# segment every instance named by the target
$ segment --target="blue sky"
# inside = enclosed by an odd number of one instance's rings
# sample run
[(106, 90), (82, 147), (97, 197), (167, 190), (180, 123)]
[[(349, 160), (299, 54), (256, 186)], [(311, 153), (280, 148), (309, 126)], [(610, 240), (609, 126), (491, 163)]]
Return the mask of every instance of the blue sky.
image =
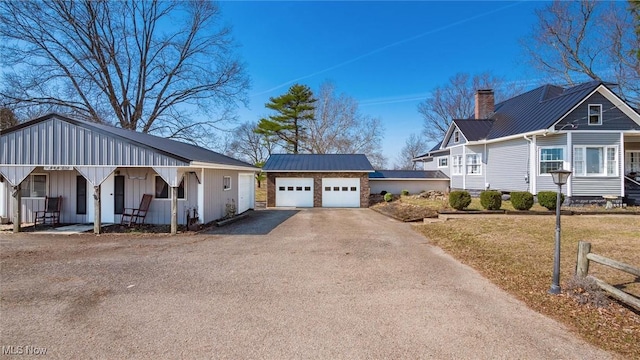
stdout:
[(446, 83), (450, 77), (459, 72), (474, 74), (489, 71), (510, 81), (534, 85), (536, 74), (527, 66), (519, 41), (530, 33), (535, 21), (534, 9), (544, 7), (544, 3), (536, 1), (497, 1), (447, 2), (417, 1), (407, 2), (355, 1), (311, 2), (305, 1), (271, 2), (226, 1), (221, 3), (224, 18), (233, 28), (233, 36), (240, 45), (238, 51), (252, 80), (248, 109), (239, 109), (241, 122), (256, 120), (269, 114), (264, 105), (271, 97), (284, 94), (295, 81), (317, 89), (324, 81), (331, 81), (338, 91), (358, 100), (363, 113), (380, 118), (386, 130), (383, 141), (383, 151), (391, 166), (409, 134), (421, 132), (423, 121), (417, 110), (418, 103), (424, 100), (433, 88)]

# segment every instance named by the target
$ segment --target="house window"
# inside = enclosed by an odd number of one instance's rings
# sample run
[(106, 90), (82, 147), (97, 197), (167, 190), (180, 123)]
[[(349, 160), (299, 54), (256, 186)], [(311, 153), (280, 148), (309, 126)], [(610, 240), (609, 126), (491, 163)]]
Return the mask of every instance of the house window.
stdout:
[(576, 176), (618, 176), (618, 152), (617, 147), (613, 146), (608, 147), (604, 146), (585, 146), (583, 147), (574, 147), (574, 172)]
[(460, 140), (460, 134), (458, 130), (455, 130), (453, 134), (453, 139), (454, 143), (458, 143)]
[[(161, 176), (155, 175), (155, 199), (169, 199), (169, 187), (167, 183), (163, 180)], [(178, 194), (177, 199), (184, 199), (185, 197), (184, 178), (180, 183), (178, 187)]]
[(456, 156), (452, 156), (452, 174), (455, 175), (461, 175), (462, 173), (462, 156), (460, 155), (454, 155)]
[(466, 156), (466, 166), (467, 174), (476, 175), (482, 174), (481, 173), (481, 154), (470, 154)]
[(82, 176), (77, 176), (76, 181), (76, 213), (83, 215), (87, 213), (87, 183), (86, 179)]
[(591, 125), (602, 125), (602, 105), (600, 104), (590, 104), (588, 107), (588, 124)]
[(229, 176), (224, 176), (223, 179), (223, 189), (226, 191), (231, 189), (231, 177)]
[(32, 174), (27, 177), (21, 184), (21, 196), (29, 198), (43, 198), (47, 196), (47, 174)]
[(448, 167), (448, 157), (442, 157), (438, 158), (438, 168), (444, 168)]
[(552, 171), (563, 169), (564, 157), (564, 148), (540, 148), (539, 157), (539, 174), (548, 174)]

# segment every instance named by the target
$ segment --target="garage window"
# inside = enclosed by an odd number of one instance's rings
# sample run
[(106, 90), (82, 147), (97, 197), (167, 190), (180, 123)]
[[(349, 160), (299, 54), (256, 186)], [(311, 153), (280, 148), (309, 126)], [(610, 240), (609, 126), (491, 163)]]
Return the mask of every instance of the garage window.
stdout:
[(357, 187), (351, 187), (351, 191), (357, 191)]
[(340, 187), (333, 187), (333, 190), (336, 191), (340, 191)]
[(327, 186), (326, 188), (325, 186), (325, 191), (331, 191), (331, 187)]
[(311, 189), (311, 187), (307, 186), (303, 189), (306, 191), (310, 191)]
[(223, 190), (230, 190), (231, 188), (231, 177), (229, 176), (224, 176), (223, 179)]
[(302, 191), (302, 186), (298, 186), (297, 188), (296, 186), (296, 191)]
[(279, 189), (279, 191), (285, 191), (285, 187), (284, 186), (280, 186)]

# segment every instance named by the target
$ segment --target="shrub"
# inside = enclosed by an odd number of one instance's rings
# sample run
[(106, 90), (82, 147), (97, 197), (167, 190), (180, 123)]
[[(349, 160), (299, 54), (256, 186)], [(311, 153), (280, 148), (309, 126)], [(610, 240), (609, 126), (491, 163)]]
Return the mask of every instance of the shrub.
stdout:
[(511, 203), (514, 208), (518, 210), (530, 210), (534, 203), (534, 199), (533, 194), (527, 191), (522, 192), (512, 192), (510, 197)]
[(384, 196), (384, 200), (387, 202), (391, 202), (393, 198), (392, 194), (391, 193), (387, 193), (385, 192)]
[(409, 191), (405, 189), (401, 191), (401, 193), (403, 196), (407, 196), (409, 195)]
[(575, 276), (566, 283), (565, 291), (566, 289), (567, 294), (574, 298), (579, 304), (583, 305), (588, 304), (597, 307), (607, 307), (610, 302), (607, 293), (601, 289), (593, 278), (589, 277), (581, 277)]
[[(549, 191), (542, 191), (537, 194), (537, 199), (539, 204), (549, 210), (555, 210), (556, 208), (557, 192)], [(562, 204), (564, 201), (564, 194), (561, 194), (561, 199), (560, 203)]]
[(500, 210), (502, 201), (502, 196), (501, 192), (493, 190), (485, 190), (487, 191), (482, 191), (480, 196), (481, 204), (484, 209), (491, 210)]
[(449, 195), (449, 203), (451, 207), (457, 210), (462, 210), (468, 206), (469, 206), (471, 202), (471, 198), (470, 194), (466, 191), (452, 191)]
[(380, 196), (381, 195), (383, 196), (387, 194), (387, 191), (383, 190), (380, 192)]

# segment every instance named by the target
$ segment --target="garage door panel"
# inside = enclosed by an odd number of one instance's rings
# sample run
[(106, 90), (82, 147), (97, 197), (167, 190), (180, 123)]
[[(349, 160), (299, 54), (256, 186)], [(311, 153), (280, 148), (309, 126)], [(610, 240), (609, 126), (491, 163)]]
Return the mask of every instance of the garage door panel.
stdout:
[(360, 207), (360, 178), (322, 178), (322, 207)]
[(276, 178), (276, 207), (313, 207), (313, 178)]

